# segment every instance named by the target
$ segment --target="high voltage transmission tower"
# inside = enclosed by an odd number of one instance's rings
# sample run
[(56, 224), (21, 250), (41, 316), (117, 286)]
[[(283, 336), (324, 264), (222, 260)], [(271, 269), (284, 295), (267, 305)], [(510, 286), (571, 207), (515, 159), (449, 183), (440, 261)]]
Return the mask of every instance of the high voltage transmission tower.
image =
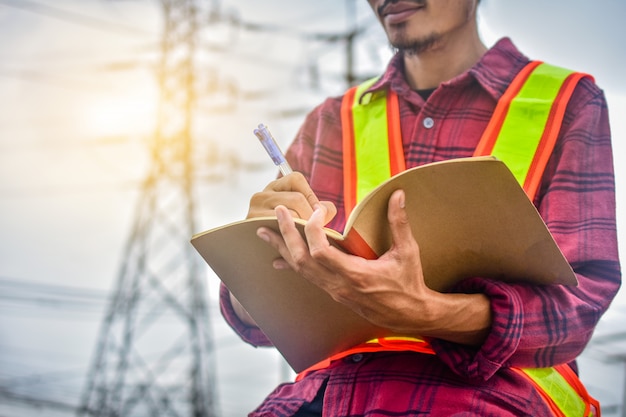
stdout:
[(214, 367), (214, 348), (210, 329), (207, 291), (196, 254), (188, 241), (195, 231), (196, 204), (192, 155), (192, 135), (194, 106), (196, 102), (195, 85), (195, 68), (196, 44), (202, 24), (211, 21), (217, 11), (217, 3), (204, 4), (191, 0), (161, 0), (164, 22), (164, 30), (161, 43), (162, 53), (158, 76), (161, 90), (157, 123), (151, 149), (151, 167), (142, 189), (131, 232), (126, 245), (115, 289), (103, 323), (84, 389), (78, 414), (104, 416), (180, 416), (209, 417), (217, 415)]

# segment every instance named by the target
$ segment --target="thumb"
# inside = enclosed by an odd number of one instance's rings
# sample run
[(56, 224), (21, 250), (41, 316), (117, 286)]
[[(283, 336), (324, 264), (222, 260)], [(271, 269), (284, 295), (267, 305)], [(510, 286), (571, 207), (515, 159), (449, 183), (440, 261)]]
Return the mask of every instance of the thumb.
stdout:
[(394, 246), (398, 247), (402, 247), (408, 244), (413, 245), (415, 242), (409, 221), (408, 215), (405, 208), (406, 203), (405, 198), (405, 194), (403, 190), (396, 190), (391, 196), (388, 203), (388, 219), (390, 226), (391, 233)]

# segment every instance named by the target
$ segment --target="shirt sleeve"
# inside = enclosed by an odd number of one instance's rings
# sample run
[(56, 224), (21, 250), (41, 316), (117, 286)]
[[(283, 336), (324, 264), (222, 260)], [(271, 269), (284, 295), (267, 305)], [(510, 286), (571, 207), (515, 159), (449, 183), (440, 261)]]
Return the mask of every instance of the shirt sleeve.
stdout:
[(241, 320), (236, 314), (231, 303), (229, 290), (222, 282), (220, 285), (220, 310), (226, 321), (233, 330), (240, 336), (242, 340), (256, 347), (263, 346), (272, 346), (272, 342), (267, 337), (258, 327), (248, 325)]
[(618, 255), (615, 209), (615, 186), (608, 113), (604, 95), (591, 80), (584, 79), (579, 84), (568, 106), (557, 144), (542, 179), (541, 189), (535, 204), (559, 246), (578, 278), (578, 286), (511, 284), (500, 283), (481, 278), (467, 279), (454, 291), (468, 293), (482, 292), (490, 298), (493, 320), (491, 331), (483, 345), (478, 350), (440, 340), (433, 340), (432, 344), (441, 359), (457, 373), (470, 378), (487, 379), (502, 367), (545, 367), (573, 361), (582, 351), (590, 339), (597, 322), (609, 306), (620, 286), (621, 276)]

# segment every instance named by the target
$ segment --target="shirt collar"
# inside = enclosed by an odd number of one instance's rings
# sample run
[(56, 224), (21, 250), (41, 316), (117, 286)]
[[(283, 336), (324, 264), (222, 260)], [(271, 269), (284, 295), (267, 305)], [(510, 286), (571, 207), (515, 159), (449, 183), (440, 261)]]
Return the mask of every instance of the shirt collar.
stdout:
[(524, 67), (530, 60), (518, 50), (509, 38), (502, 38), (468, 71), (490, 95), (496, 100), (500, 99), (514, 78)]
[[(474, 66), (467, 71), (444, 83), (447, 87), (462, 86), (469, 82), (476, 82), (497, 101), (502, 95), (515, 76), (529, 61), (515, 46), (509, 38), (502, 38), (488, 50)], [(398, 95), (407, 99), (416, 95), (406, 81), (404, 74), (404, 63), (401, 53), (395, 53), (382, 76), (368, 89), (364, 93), (359, 99), (360, 101), (365, 94), (388, 88), (393, 89)]]

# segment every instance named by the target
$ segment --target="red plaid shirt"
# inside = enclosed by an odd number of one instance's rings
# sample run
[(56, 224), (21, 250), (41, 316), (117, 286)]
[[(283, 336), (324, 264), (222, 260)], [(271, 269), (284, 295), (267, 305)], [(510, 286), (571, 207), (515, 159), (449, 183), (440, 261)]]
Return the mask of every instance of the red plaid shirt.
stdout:
[[(481, 347), (475, 348), (439, 340), (431, 341), (437, 355), (383, 352), (353, 356), (333, 363), (329, 368), (314, 372), (300, 381), (279, 386), (250, 416), (291, 416), (306, 402), (310, 402), (325, 382), (324, 416), (494, 416), (551, 415), (531, 385), (507, 367), (544, 367), (573, 361), (589, 341), (596, 324), (617, 292), (621, 278), (617, 250), (613, 164), (607, 108), (603, 93), (590, 79), (582, 79), (567, 108), (558, 142), (545, 172), (535, 204), (579, 279), (579, 287), (506, 284), (478, 277), (466, 279), (454, 291), (467, 293), (480, 292), (490, 297), (493, 316), (491, 332)], [(383, 76), (372, 89), (387, 87), (396, 91), (400, 99), (401, 126), (407, 167), (453, 158), (471, 156), (498, 100), (514, 77), (528, 61), (508, 39), (503, 39), (487, 52), (470, 70), (440, 85), (426, 101), (410, 88), (403, 77), (403, 62), (400, 56), (394, 56)], [(293, 167), (305, 175), (320, 199), (335, 201), (339, 213), (329, 226), (341, 230), (344, 225), (340, 112), (341, 97), (328, 99), (309, 114), (288, 152), (288, 158)], [(236, 318), (223, 287), (221, 309), (228, 322), (245, 340), (255, 345), (271, 344), (259, 329), (247, 327)]]

